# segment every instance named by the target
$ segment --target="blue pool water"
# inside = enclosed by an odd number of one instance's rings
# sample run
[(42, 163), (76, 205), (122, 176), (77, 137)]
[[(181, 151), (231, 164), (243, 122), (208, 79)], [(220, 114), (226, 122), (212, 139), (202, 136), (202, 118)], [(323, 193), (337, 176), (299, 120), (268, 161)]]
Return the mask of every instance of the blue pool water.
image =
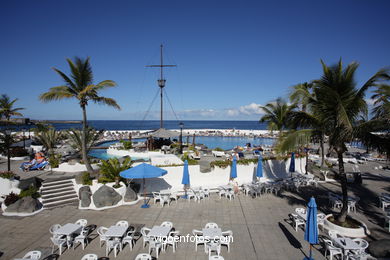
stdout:
[[(252, 146), (256, 146), (273, 145), (277, 139), (269, 138), (258, 138), (240, 137), (236, 137), (204, 136), (196, 137), (195, 142), (198, 144), (204, 144), (209, 148), (213, 149), (217, 147), (227, 150), (232, 149), (237, 146), (244, 146), (248, 143), (251, 143)], [(108, 155), (104, 149), (95, 149), (90, 151), (89, 155), (93, 156), (93, 157), (106, 160), (110, 158), (115, 158), (115, 156)], [(111, 141), (100, 144), (100, 146), (108, 146), (112, 144), (119, 142), (117, 141)], [(143, 142), (146, 140), (144, 139), (138, 139), (135, 141)], [(192, 143), (192, 137), (188, 139)], [(183, 138), (183, 141), (186, 142), (186, 138)]]

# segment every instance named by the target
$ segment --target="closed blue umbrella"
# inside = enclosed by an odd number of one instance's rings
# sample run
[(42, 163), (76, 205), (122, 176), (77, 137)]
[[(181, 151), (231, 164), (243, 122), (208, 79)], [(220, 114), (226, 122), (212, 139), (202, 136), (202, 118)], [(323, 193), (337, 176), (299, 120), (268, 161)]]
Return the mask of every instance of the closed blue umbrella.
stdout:
[(188, 161), (186, 160), (185, 159), (183, 171), (182, 183), (184, 186), (185, 191), (185, 195), (181, 198), (187, 199), (188, 198), (187, 195), (187, 186), (191, 185), (190, 184), (190, 179), (188, 167)]
[(153, 178), (162, 176), (168, 173), (167, 172), (167, 171), (163, 169), (151, 165), (149, 164), (143, 163), (141, 164), (136, 166), (128, 169), (120, 173), (120, 176), (124, 178), (131, 179), (143, 179), (144, 195), (144, 204), (140, 207), (144, 208), (148, 208), (149, 206), (147, 203), (146, 199), (145, 182), (145, 178)]
[(256, 171), (256, 177), (260, 177), (259, 178), (263, 177), (262, 161), (262, 159), (261, 154), (258, 158), (258, 163)]
[(291, 156), (289, 170), (290, 173), (295, 172), (295, 153), (293, 152), (292, 151)]
[(231, 164), (231, 169), (230, 178), (232, 179), (237, 178), (237, 162), (235, 157), (233, 157), (232, 166)]
[(308, 203), (306, 219), (306, 227), (304, 237), (305, 240), (309, 242), (310, 246), (310, 257), (308, 258), (306, 257), (305, 259), (313, 259), (312, 256), (312, 244), (318, 244), (318, 237), (317, 216), (317, 207), (314, 196), (313, 198), (312, 196), (309, 203)]

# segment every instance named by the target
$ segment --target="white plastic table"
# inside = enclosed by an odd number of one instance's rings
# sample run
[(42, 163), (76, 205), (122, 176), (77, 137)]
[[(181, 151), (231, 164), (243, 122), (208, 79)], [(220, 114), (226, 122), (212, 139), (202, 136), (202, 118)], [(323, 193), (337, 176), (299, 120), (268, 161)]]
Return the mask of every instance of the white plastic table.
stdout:
[(82, 228), (83, 227), (77, 224), (71, 223), (67, 223), (69, 224), (66, 224), (60, 228), (54, 231), (54, 234), (59, 235), (64, 235), (69, 236), (73, 234), (74, 233), (79, 233), (81, 230)]
[(160, 190), (159, 194), (160, 192), (160, 195), (171, 195), (172, 191), (171, 193), (171, 190), (167, 189), (163, 190)]
[(223, 185), (218, 187), (224, 190), (229, 190), (233, 189), (233, 186), (231, 185)]
[(154, 226), (148, 234), (148, 236), (159, 237), (163, 237), (168, 236), (170, 231), (171, 231), (171, 228), (166, 226)]
[(305, 221), (306, 221), (307, 216), (307, 212), (304, 213), (300, 212), (295, 212), (297, 215)]
[(107, 231), (105, 234), (105, 236), (110, 237), (114, 237), (118, 238), (123, 237), (126, 232), (128, 228), (129, 227), (119, 226), (111, 226)]
[(202, 228), (203, 236), (204, 237), (211, 238), (222, 237), (222, 232), (221, 228), (204, 228), (203, 230)]
[(334, 239), (334, 242), (343, 249), (346, 250), (358, 250), (362, 248), (354, 241), (350, 238), (345, 237), (343, 238), (339, 237)]

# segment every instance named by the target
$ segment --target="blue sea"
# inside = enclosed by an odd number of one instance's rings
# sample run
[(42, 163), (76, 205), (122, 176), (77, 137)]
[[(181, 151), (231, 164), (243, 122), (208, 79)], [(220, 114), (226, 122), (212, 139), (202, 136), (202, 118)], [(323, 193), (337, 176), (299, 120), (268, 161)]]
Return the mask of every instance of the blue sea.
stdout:
[[(164, 120), (164, 128), (169, 129), (179, 129), (179, 123), (183, 121), (184, 129), (240, 129), (259, 130), (263, 130), (267, 128), (267, 124), (263, 123), (259, 123), (259, 121), (222, 121), (214, 120), (216, 121), (206, 120), (185, 120), (181, 121), (173, 120)], [(111, 130), (151, 130), (160, 128), (160, 120), (89, 120), (88, 124), (96, 129)], [(56, 129), (60, 130), (74, 128), (81, 128), (81, 124), (57, 123), (52, 124)]]

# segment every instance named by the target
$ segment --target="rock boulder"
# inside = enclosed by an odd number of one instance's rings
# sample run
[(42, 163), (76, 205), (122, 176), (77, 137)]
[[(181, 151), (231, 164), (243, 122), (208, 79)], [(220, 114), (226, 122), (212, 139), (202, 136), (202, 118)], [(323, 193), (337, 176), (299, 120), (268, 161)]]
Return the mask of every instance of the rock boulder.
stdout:
[(131, 202), (137, 200), (137, 198), (138, 198), (136, 193), (129, 185), (126, 190), (125, 196), (124, 197), (124, 201), (127, 202)]
[(81, 207), (89, 207), (91, 203), (91, 198), (92, 194), (91, 190), (89, 186), (84, 186), (79, 189), (79, 198), (81, 202)]
[(42, 208), (42, 204), (36, 199), (33, 198), (29, 196), (28, 197), (24, 197), (20, 199), (14, 203), (8, 206), (5, 211), (7, 212), (18, 213), (32, 213)]
[(369, 252), (372, 256), (380, 258), (390, 257), (390, 239), (381, 239), (383, 240), (379, 240), (371, 242), (370, 243), (368, 249)]
[(102, 185), (93, 195), (93, 200), (96, 207), (99, 208), (103, 207), (116, 205), (122, 198), (123, 197), (112, 188), (105, 185)]

